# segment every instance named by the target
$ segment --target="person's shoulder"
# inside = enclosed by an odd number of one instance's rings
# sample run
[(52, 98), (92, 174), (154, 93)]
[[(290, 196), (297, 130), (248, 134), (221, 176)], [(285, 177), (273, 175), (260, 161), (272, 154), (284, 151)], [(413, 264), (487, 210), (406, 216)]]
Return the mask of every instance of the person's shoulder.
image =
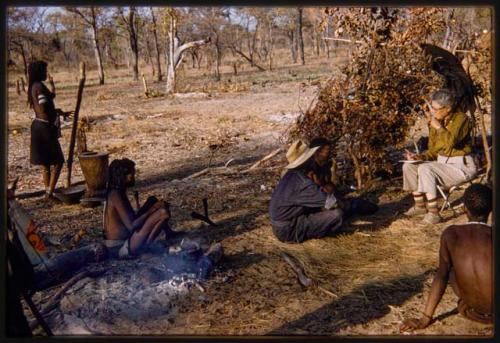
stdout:
[(33, 91), (42, 92), (44, 88), (44, 87), (43, 83), (39, 81), (35, 81), (32, 85), (31, 88)]
[(464, 113), (460, 111), (456, 112), (455, 111), (454, 117), (451, 119), (453, 120), (466, 121), (464, 122), (470, 121), (470, 120), (469, 116)]
[(454, 224), (449, 226), (442, 232), (441, 237), (442, 240), (447, 240), (456, 238), (460, 231), (460, 225), (456, 225)]
[(122, 191), (115, 189), (110, 189), (112, 190), (108, 191), (107, 196), (108, 201), (114, 201), (123, 199), (125, 195), (124, 194)]

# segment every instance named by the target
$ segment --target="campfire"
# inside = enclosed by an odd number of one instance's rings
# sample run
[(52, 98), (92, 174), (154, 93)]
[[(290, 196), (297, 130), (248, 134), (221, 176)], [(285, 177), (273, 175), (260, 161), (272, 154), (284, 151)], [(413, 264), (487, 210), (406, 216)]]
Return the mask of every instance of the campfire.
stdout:
[(168, 254), (159, 244), (156, 248), (163, 251), (139, 259), (129, 260), (108, 260), (105, 266), (106, 272), (96, 278), (86, 277), (77, 282), (68, 289), (58, 308), (53, 312), (48, 320), (51, 326), (57, 334), (66, 335), (79, 335), (83, 334), (94, 335), (125, 334), (133, 334), (131, 328), (146, 325), (149, 319), (161, 317), (172, 320), (177, 315), (177, 306), (180, 300), (192, 290), (205, 291), (201, 284), (208, 274), (207, 265), (202, 246), (199, 242), (191, 240), (183, 240), (178, 246), (171, 246)]

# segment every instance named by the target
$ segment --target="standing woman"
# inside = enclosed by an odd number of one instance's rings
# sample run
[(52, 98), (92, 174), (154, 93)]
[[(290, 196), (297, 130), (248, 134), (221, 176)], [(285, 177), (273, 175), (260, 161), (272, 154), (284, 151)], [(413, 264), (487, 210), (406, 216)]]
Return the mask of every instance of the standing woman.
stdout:
[(30, 157), (31, 164), (42, 166), (43, 180), (46, 191), (45, 200), (54, 199), (53, 194), (56, 185), (64, 162), (64, 158), (61, 147), (58, 140), (59, 136), (59, 116), (68, 117), (71, 113), (56, 109), (53, 101), (55, 94), (48, 89), (43, 82), (47, 79), (47, 63), (43, 61), (34, 61), (29, 64), (28, 71), (28, 103), (35, 113), (35, 118), (31, 126), (31, 134)]

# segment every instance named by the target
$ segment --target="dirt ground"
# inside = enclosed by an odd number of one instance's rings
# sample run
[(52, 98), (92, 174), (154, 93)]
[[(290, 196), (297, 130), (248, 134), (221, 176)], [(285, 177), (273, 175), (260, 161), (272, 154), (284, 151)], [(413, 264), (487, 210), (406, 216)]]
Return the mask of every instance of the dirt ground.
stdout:
[[(171, 204), (174, 229), (204, 236), (211, 242), (222, 242), (225, 255), (215, 277), (204, 284), (204, 291), (194, 289), (177, 300), (179, 309), (175, 316), (157, 316), (144, 321), (135, 319), (121, 320), (109, 333), (141, 335), (397, 335), (403, 318), (418, 315), (423, 309), (437, 264), (440, 233), (450, 224), (466, 222), (465, 216), (447, 212), (443, 224), (427, 226), (400, 216), (412, 203), (401, 191), (401, 179), (386, 182), (371, 194), (379, 201), (380, 210), (376, 215), (351, 220), (339, 235), (297, 245), (283, 244), (273, 237), (267, 212), (269, 199), (285, 163), (284, 151), (254, 171), (244, 172), (256, 161), (285, 144), (287, 130), (298, 114), (309, 106), (319, 85), (337, 71), (344, 58), (340, 57), (301, 66), (292, 66), (269, 72), (242, 71), (238, 76), (225, 73), (219, 85), (202, 72), (188, 68), (180, 77), (179, 91), (189, 93), (176, 97), (144, 97), (140, 82), (131, 82), (125, 70), (114, 71), (103, 86), (97, 86), (95, 72), (89, 72), (80, 115), (91, 122), (87, 138), (90, 150), (111, 152), (110, 159), (128, 157), (137, 162), (137, 189), (143, 202), (150, 195), (166, 198)], [(43, 234), (51, 239), (48, 247), (51, 255), (70, 249), (70, 239), (83, 227), (87, 232), (79, 245), (100, 241), (102, 236), (102, 207), (84, 208), (78, 205), (48, 205), (39, 198), (20, 200), (39, 225)], [(26, 106), (24, 93), (20, 98), (10, 86), (9, 93), (9, 138), (8, 173), (10, 181), (20, 175), (18, 194), (42, 189), (40, 171), (29, 164), (30, 125), (33, 114)], [(492, 327), (468, 321), (456, 313), (457, 298), (449, 287), (435, 313), (436, 321), (427, 329), (409, 333), (415, 335), (492, 335)], [(52, 71), (57, 87), (56, 106), (66, 110), (73, 109), (76, 99), (76, 78), (68, 73)], [(292, 254), (302, 262), (308, 275), (317, 280), (323, 289), (302, 287), (289, 267), (280, 256), (282, 250)], [(191, 211), (201, 211), (203, 196), (208, 198), (210, 215), (219, 227), (208, 227), (190, 218)], [(71, 126), (69, 122), (63, 126), (61, 144), (67, 156)], [(73, 182), (84, 180), (77, 158), (73, 170)], [(210, 166), (215, 168), (205, 174), (189, 179), (184, 178)], [(150, 82), (150, 87), (163, 92), (164, 84)], [(34, 298), (41, 300), (50, 290)], [(60, 185), (67, 175), (64, 169)]]

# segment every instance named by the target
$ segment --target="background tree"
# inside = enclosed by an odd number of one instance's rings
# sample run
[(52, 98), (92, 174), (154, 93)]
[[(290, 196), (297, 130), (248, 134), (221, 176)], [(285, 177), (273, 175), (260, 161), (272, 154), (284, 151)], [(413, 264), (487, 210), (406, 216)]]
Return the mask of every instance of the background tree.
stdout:
[(177, 25), (180, 17), (180, 12), (172, 8), (165, 9), (165, 24), (168, 25), (168, 41), (169, 45), (168, 54), (167, 77), (166, 88), (166, 93), (171, 94), (175, 92), (176, 74), (176, 70), (182, 62), (183, 56), (186, 50), (206, 44), (210, 42), (209, 38), (192, 41), (186, 43), (182, 43), (178, 36)]
[(120, 19), (124, 25), (128, 33), (128, 37), (130, 50), (132, 54), (132, 67), (133, 80), (137, 82), (139, 75), (139, 71), (138, 67), (139, 61), (139, 47), (138, 42), (137, 27), (136, 8), (132, 6), (128, 8), (128, 13), (125, 13), (125, 11), (122, 7), (118, 7), (118, 14)]
[(50, 34), (45, 31), (45, 24), (46, 26), (45, 15), (46, 9), (35, 7), (22, 7), (20, 8), (8, 7), (8, 25), (9, 29), (8, 40), (8, 48), (9, 62), (14, 63), (13, 55), (18, 55), (21, 59), (23, 73), (27, 79), (27, 68), (29, 61), (35, 58), (44, 59), (51, 61), (53, 57), (54, 52), (58, 49), (57, 40), (53, 40)]
[(160, 51), (160, 47), (158, 41), (158, 28), (155, 11), (151, 6), (149, 9), (150, 11), (152, 23), (151, 30), (153, 34), (155, 51), (155, 56), (157, 72), (157, 81), (162, 81), (162, 75), (161, 64), (160, 55), (161, 55)]
[(303, 34), (303, 8), (299, 7), (298, 9), (297, 7), (297, 42), (302, 65), (305, 65), (304, 45)]
[(103, 68), (101, 48), (99, 40), (99, 36), (100, 20), (105, 8), (92, 6), (88, 8), (66, 7), (67, 11), (75, 14), (75, 16), (80, 18), (87, 26), (90, 30), (91, 35), (93, 44), (94, 53), (98, 70), (99, 80), (100, 85), (104, 84), (105, 77)]
[(233, 28), (234, 35), (229, 42), (230, 47), (233, 52), (247, 61), (253, 67), (255, 67), (261, 71), (265, 71), (265, 68), (257, 63), (257, 40), (261, 22), (258, 8), (245, 8), (238, 11), (238, 23)]

